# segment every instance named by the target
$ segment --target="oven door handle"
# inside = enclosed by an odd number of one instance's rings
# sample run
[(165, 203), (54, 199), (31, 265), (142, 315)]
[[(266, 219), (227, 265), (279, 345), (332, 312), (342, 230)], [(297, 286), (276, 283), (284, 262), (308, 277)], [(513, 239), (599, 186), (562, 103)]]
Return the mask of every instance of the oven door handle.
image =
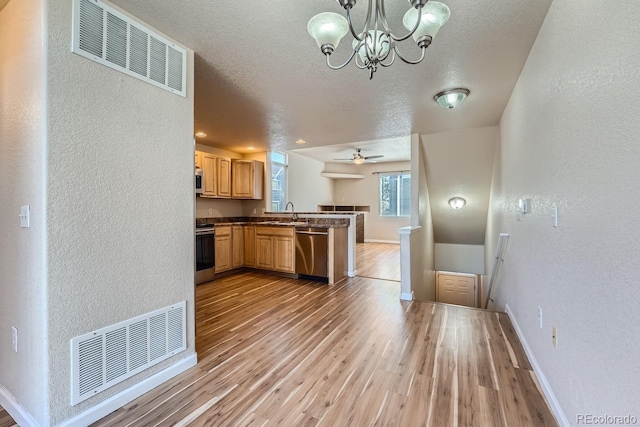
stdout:
[(215, 230), (208, 230), (206, 231), (196, 231), (196, 236), (209, 235), (213, 235), (215, 234)]

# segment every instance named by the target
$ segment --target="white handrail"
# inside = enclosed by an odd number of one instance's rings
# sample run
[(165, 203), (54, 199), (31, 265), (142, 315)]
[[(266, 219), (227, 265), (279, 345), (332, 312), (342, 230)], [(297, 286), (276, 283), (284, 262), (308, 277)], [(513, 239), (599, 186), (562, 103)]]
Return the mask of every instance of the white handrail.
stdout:
[(493, 303), (493, 296), (495, 289), (495, 285), (497, 281), (500, 269), (504, 261), (504, 256), (509, 238), (509, 234), (505, 233), (500, 233), (495, 256), (493, 270), (491, 274), (489, 283), (489, 287), (485, 304), (485, 309), (489, 309), (489, 302)]

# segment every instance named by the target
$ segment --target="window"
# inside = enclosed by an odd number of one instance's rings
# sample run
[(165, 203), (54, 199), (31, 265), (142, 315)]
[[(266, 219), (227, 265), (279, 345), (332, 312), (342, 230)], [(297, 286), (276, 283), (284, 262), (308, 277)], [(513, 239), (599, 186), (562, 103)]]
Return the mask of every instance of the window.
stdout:
[(271, 172), (271, 211), (276, 212), (283, 211), (286, 206), (287, 200), (287, 173), (288, 159), (286, 154), (278, 152), (270, 152)]
[(385, 217), (407, 217), (411, 215), (410, 207), (411, 195), (411, 183), (410, 174), (398, 173), (382, 173), (379, 175), (380, 181), (380, 216)]

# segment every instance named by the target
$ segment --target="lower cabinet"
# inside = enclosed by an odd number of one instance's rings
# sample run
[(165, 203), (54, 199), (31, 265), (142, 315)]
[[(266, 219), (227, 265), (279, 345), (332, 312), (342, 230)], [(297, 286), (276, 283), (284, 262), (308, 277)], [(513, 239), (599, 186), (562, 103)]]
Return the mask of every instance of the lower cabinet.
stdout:
[(243, 227), (244, 255), (244, 265), (248, 267), (255, 267), (256, 244), (255, 241), (255, 226), (250, 225), (246, 225)]
[(219, 227), (215, 227), (215, 273), (226, 271), (232, 269), (232, 256), (233, 250), (232, 231), (232, 227), (228, 226), (223, 226)]
[(273, 236), (274, 254), (274, 270), (292, 273), (295, 273), (295, 255), (294, 236)]
[(256, 226), (256, 240), (256, 248), (255, 252), (256, 256), (256, 268), (271, 270), (289, 273), (295, 273), (295, 237), (293, 227), (268, 227)]
[(246, 225), (244, 226), (216, 226), (215, 231), (215, 269), (216, 273), (246, 266), (254, 268), (289, 273), (295, 273), (295, 233), (293, 227), (276, 226), (275, 227)]
[(238, 268), (244, 266), (244, 237), (243, 226), (232, 226), (232, 268)]

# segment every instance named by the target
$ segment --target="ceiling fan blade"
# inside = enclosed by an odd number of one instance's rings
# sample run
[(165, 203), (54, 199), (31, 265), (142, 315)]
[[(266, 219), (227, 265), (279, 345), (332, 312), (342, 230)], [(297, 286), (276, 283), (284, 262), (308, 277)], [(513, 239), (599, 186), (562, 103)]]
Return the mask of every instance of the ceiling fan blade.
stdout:
[(351, 161), (354, 159), (352, 158), (340, 158), (338, 159), (334, 159), (332, 160), (343, 161)]
[(366, 160), (380, 158), (384, 157), (384, 155), (374, 155), (372, 156), (367, 156), (363, 158)]

